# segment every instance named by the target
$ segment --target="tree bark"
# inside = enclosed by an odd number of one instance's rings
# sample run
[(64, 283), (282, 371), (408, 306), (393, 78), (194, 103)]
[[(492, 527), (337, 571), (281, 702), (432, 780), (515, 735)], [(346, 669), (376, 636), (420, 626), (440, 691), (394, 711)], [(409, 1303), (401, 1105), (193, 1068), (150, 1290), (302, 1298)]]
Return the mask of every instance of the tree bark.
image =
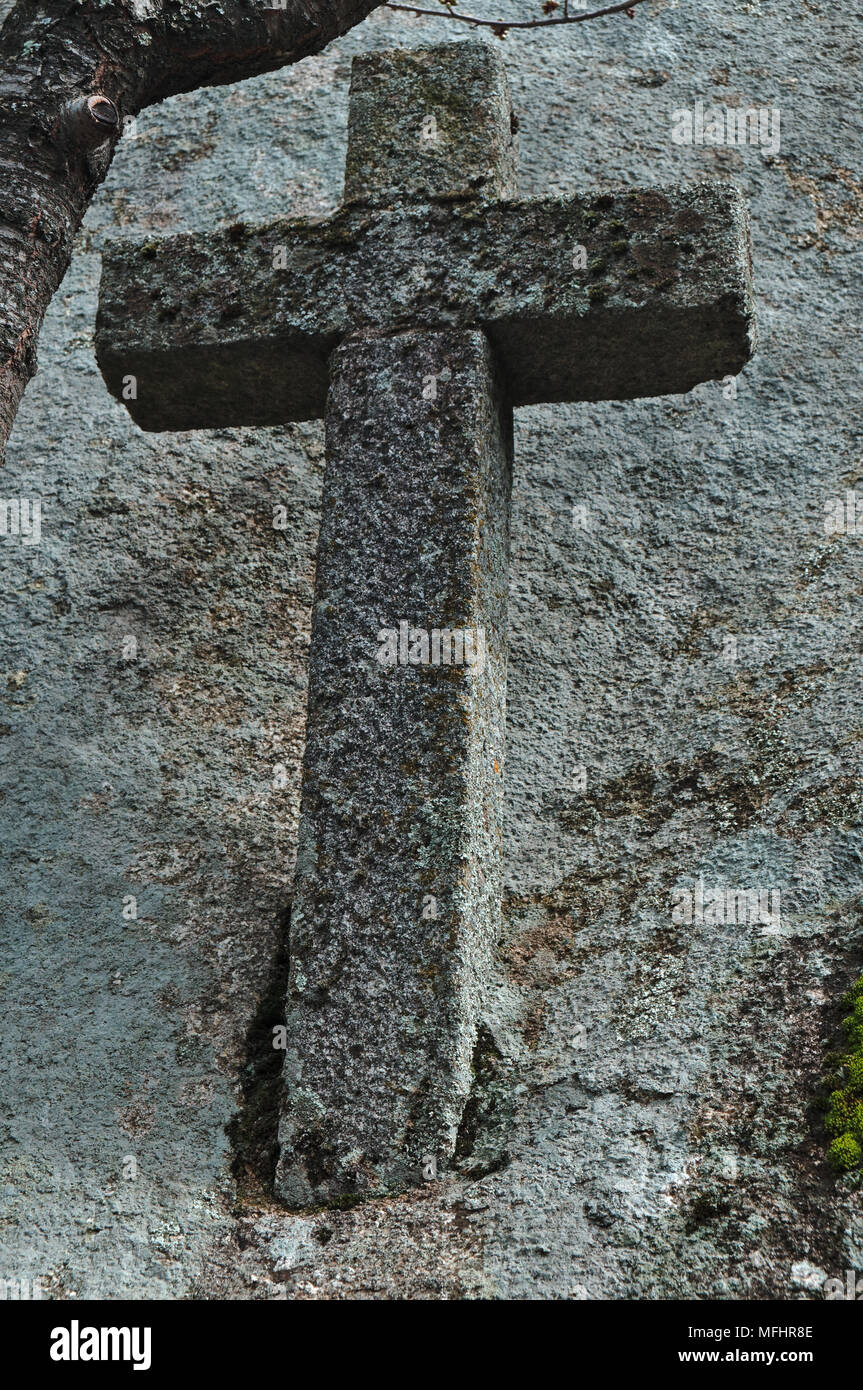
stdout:
[[(105, 178), (125, 117), (181, 91), (238, 81), (291, 63), (320, 50), (366, 17), (381, 0), (284, 0), (286, 8), (264, 8), (277, 0), (220, 0), (219, 4), (186, 0), (19, 0), (0, 30), (0, 459), (25, 388), (36, 369), (36, 344), (45, 311), (69, 264), (74, 237), (98, 184)], [(106, 100), (95, 107), (85, 99), (97, 94)]]

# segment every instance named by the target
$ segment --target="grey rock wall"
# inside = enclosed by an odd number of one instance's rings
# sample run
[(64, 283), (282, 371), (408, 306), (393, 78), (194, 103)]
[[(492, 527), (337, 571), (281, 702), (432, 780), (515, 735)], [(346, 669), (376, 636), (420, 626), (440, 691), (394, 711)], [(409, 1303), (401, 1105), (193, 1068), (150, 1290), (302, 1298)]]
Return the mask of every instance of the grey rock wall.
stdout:
[[(42, 498), (41, 544), (2, 538), (2, 937), (3, 1085), (0, 1097), (0, 1276), (40, 1278), (55, 1297), (818, 1297), (821, 1278), (863, 1268), (861, 1193), (829, 1172), (811, 1108), (840, 1017), (839, 997), (861, 967), (861, 537), (824, 534), (824, 502), (863, 481), (859, 431), (859, 43), (853, 18), (818, 3), (648, 3), (636, 16), (507, 39), (504, 50), (518, 114), (522, 196), (730, 175), (750, 200), (761, 346), (735, 388), (707, 384), (683, 398), (521, 409), (516, 416), (503, 935), (456, 1172), (407, 1197), (294, 1216), (269, 1196), (279, 1059), (268, 1044), (285, 983), (284, 934), (294, 864), (309, 622), (322, 469), (322, 426), (144, 436), (104, 390), (91, 345), (104, 240), (332, 210), (341, 198), (349, 60), (358, 50), (442, 39), (451, 26), (381, 12), (322, 56), (235, 88), (195, 93), (141, 114), (89, 216), (72, 269), (52, 307), (3, 480), (4, 496)], [(780, 149), (674, 144), (671, 112), (702, 102), (780, 109)], [(778, 918), (734, 924), (674, 921), (675, 891), (705, 885), (780, 891)], [(275, 504), (287, 507), (286, 529), (272, 529)]]

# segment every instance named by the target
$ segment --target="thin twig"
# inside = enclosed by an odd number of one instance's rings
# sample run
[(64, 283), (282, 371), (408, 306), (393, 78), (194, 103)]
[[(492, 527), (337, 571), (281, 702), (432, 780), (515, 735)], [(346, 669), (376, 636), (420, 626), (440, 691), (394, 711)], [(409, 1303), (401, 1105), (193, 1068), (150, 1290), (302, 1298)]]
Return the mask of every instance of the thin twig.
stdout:
[(391, 3), (387, 0), (385, 7), (392, 10), (403, 11), (419, 15), (457, 20), (471, 25), (490, 28), (499, 33), (512, 29), (526, 29), (578, 23), (621, 12), (628, 12), (645, 0), (622, 0), (618, 3), (587, 13), (572, 15), (567, 14), (557, 18), (515, 21), (485, 19), (459, 13), (454, 7), (443, 0), (440, 8), (434, 10), (401, 3)]

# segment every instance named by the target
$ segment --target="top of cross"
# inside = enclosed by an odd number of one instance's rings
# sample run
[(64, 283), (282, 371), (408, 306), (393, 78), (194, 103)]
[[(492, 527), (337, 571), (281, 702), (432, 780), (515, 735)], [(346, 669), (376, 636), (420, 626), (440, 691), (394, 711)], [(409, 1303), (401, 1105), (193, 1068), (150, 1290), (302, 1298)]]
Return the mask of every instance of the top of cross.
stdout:
[(352, 332), (392, 333), (411, 328), (480, 327), (492, 343), (515, 405), (544, 401), (621, 399), (684, 392), (699, 382), (738, 373), (753, 351), (753, 323), (746, 209), (738, 189), (720, 182), (597, 193), (566, 199), (516, 200), (513, 118), (502, 60), (488, 45), (473, 41), (365, 55), (353, 64), (344, 205), (327, 220), (278, 220), (256, 230), (241, 223), (203, 237), (188, 234), (111, 248), (105, 257), (96, 340), (98, 361), (109, 387), (144, 429), (158, 430), (280, 423), (324, 414), (330, 352)]
[(476, 40), (412, 50), (377, 51), (354, 59), (351, 77), (345, 181), (345, 203), (379, 204), (406, 201), (450, 201), (473, 197), (492, 199), (516, 197), (515, 122), (503, 63), (494, 49)]

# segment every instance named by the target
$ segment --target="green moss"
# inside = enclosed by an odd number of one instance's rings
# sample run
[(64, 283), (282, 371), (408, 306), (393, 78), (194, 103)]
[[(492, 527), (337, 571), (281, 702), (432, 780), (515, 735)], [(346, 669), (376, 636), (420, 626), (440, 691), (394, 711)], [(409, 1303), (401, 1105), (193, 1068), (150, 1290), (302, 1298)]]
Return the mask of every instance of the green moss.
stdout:
[(855, 1099), (851, 1087), (846, 1090), (834, 1090), (830, 1097), (825, 1123), (828, 1133), (836, 1136), (846, 1133), (863, 1140), (863, 1101)]
[(853, 1056), (848, 1066), (848, 1075), (849, 1085), (853, 1086), (863, 1092), (863, 1054)]
[(863, 1055), (863, 995), (852, 990), (846, 1001), (851, 1007), (851, 1013), (842, 1021), (852, 1052), (859, 1055)]
[(828, 1158), (832, 1165), (840, 1172), (852, 1171), (860, 1166), (863, 1155), (860, 1144), (849, 1134), (845, 1134), (832, 1141), (828, 1151)]
[(847, 1050), (836, 1058), (837, 1071), (829, 1080), (833, 1087), (828, 1098), (824, 1123), (827, 1133), (833, 1137), (828, 1149), (828, 1159), (837, 1171), (845, 1173), (863, 1168), (863, 977), (862, 975), (842, 1001), (849, 1011), (842, 1023)]

